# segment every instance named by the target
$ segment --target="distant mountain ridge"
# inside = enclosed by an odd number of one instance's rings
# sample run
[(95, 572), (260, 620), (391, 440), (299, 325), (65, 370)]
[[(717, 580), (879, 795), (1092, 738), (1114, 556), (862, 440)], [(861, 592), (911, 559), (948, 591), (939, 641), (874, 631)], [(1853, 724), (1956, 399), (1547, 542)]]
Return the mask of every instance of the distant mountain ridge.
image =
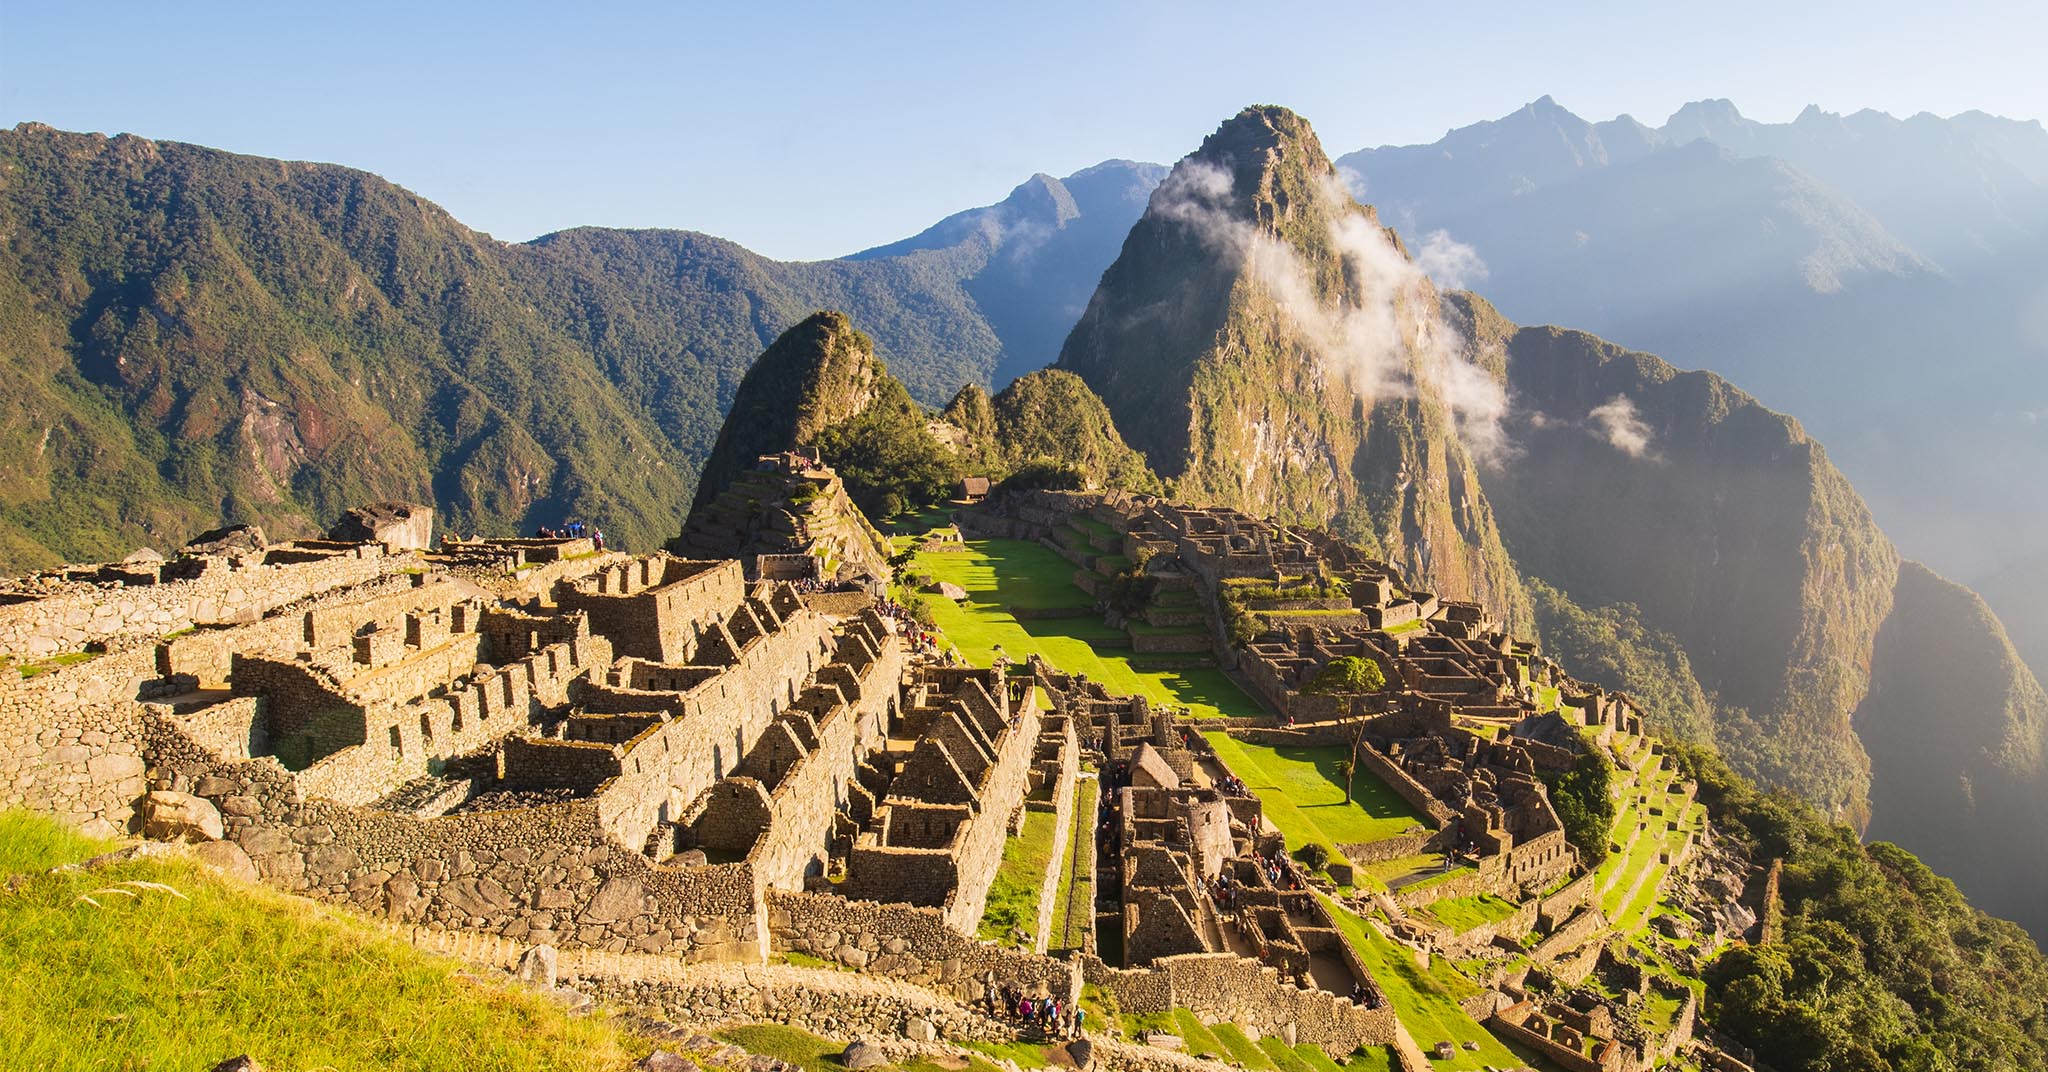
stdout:
[(1712, 368), (1780, 410), (1794, 413), (1823, 440), (1901, 547), (1954, 576), (1979, 576), (2048, 547), (2048, 485), (2015, 486), (2005, 474), (2048, 467), (2048, 441), (2037, 416), (2048, 409), (2048, 241), (2048, 133), (2037, 120), (2015, 121), (1976, 113), (1898, 118), (1867, 110), (1844, 116), (1809, 108), (1790, 123), (1756, 123), (1725, 100), (1694, 101), (1654, 128), (1627, 117), (1588, 123), (1546, 96), (1502, 118), (1455, 129), (1433, 144), (1365, 149), (1337, 161), (1391, 223), (1413, 238), (1444, 230), (1485, 264), (1484, 278), (1467, 280), (1516, 322), (1568, 324), (1689, 367)]

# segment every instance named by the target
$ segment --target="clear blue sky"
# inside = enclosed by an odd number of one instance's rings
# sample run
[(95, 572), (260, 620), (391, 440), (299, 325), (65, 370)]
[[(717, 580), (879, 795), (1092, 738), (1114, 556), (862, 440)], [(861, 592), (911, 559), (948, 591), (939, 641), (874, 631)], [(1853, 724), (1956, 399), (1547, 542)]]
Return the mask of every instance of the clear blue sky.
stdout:
[(1504, 114), (1546, 92), (1588, 119), (1628, 112), (1654, 125), (1687, 99), (1728, 96), (1753, 117), (1782, 122), (1810, 102), (1834, 111), (1987, 111), (2019, 118), (2048, 118), (2048, 5), (2035, 0), (1994, 5), (1722, 3), (1503, 4), (836, 3), (563, 4), (97, 2), (0, 0), (0, 127), (31, 119), (68, 129), (135, 133), (269, 156), (343, 163), (377, 172), (443, 205), (467, 224), (514, 241), (577, 224), (692, 228), (731, 238), (777, 258), (824, 258), (909, 235), (950, 211), (994, 201), (1035, 170), (1064, 174), (1111, 156), (1170, 162), (1245, 103), (1282, 103), (1309, 117), (1333, 155), (1371, 145), (1435, 140), (1448, 128)]

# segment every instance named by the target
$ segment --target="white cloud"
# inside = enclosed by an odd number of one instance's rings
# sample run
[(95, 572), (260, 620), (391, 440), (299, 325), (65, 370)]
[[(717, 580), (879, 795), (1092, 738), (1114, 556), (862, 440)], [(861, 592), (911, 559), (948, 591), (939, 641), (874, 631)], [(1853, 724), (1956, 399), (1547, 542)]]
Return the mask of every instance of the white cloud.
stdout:
[[(1485, 459), (1507, 448), (1502, 424), (1509, 407), (1504, 388), (1465, 356), (1464, 340), (1436, 314), (1436, 294), (1424, 267), (1402, 255), (1382, 228), (1353, 207), (1352, 196), (1335, 176), (1324, 181), (1319, 195), (1330, 200), (1331, 240), (1346, 264), (1347, 289), (1330, 300), (1321, 294), (1293, 248), (1234, 212), (1234, 179), (1229, 171), (1206, 162), (1186, 161), (1176, 168), (1154, 195), (1152, 211), (1187, 225), (1206, 246), (1240, 265), (1268, 292), (1311, 345), (1327, 373), (1341, 378), (1366, 402), (1409, 396), (1422, 384), (1446, 403), (1468, 448)], [(1484, 271), (1471, 250), (1439, 231), (1426, 245), (1446, 270)]]
[(1461, 290), (1488, 277), (1488, 268), (1473, 246), (1454, 239), (1446, 230), (1439, 229), (1428, 233), (1416, 255), (1416, 265), (1437, 285), (1446, 289)]
[(1617, 394), (1607, 402), (1593, 408), (1587, 415), (1592, 427), (1611, 445), (1630, 456), (1640, 458), (1653, 456), (1650, 447), (1654, 434), (1647, 423), (1642, 420), (1633, 401), (1624, 395)]

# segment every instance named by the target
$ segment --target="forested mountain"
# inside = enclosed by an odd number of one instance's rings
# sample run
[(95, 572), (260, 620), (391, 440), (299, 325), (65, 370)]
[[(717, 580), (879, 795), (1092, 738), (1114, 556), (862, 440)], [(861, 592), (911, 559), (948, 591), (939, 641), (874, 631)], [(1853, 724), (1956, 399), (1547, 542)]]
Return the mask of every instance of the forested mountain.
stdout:
[(954, 214), (911, 238), (851, 255), (851, 260), (868, 261), (923, 250), (965, 249), (983, 253), (986, 262), (962, 284), (1002, 343), (1002, 353), (987, 383), (994, 388), (1053, 362), (1069, 329), (1082, 313), (1103, 271), (1114, 259), (1126, 233), (1144, 209), (1150, 193), (1167, 171), (1160, 165), (1118, 160), (1104, 162), (1058, 180), (1046, 174), (1033, 175), (1000, 204)]
[(650, 547), (672, 533), (744, 370), (782, 331), (821, 307), (847, 311), (918, 399), (933, 406), (997, 373), (1011, 331), (1028, 354), (1038, 314), (1084, 295), (1110, 254), (1088, 260), (1093, 230), (1120, 237), (1150, 184), (1144, 166), (1109, 163), (1073, 177), (1073, 192), (1043, 176), (978, 218), (1002, 220), (999, 234), (965, 226), (949, 246), (931, 238), (841, 261), (780, 264), (722, 240), (690, 232), (576, 229), (522, 244), (495, 242), (392, 183), (350, 168), (261, 159), (126, 135), (111, 139), (27, 124), (0, 136), (0, 450), (23, 463), (0, 468), (0, 570), (121, 556), (139, 545), (173, 546), (222, 520), (261, 522), (278, 535), (316, 531), (350, 505), (382, 497), (433, 501), (450, 529), (504, 531), (577, 516), (602, 526), (624, 547)]
[(2000, 623), (1974, 595), (1899, 555), (1828, 455), (1795, 421), (1767, 409), (1711, 372), (1689, 372), (1576, 331), (1515, 327), (1475, 296), (1459, 296), (1465, 329), (1478, 345), (1501, 348), (1513, 407), (1506, 425), (1515, 446), (1484, 473), (1504, 539), (1518, 566), (1593, 608), (1627, 603), (1665, 662), (1649, 679), (1668, 695), (1687, 698), (1677, 653), (1708, 699), (1713, 740), (1738, 769), (1767, 786), (1791, 788), (1835, 817), (1928, 856), (1987, 909), (2048, 933), (2038, 877), (2048, 865), (2048, 714), (2036, 678), (2014, 654)]

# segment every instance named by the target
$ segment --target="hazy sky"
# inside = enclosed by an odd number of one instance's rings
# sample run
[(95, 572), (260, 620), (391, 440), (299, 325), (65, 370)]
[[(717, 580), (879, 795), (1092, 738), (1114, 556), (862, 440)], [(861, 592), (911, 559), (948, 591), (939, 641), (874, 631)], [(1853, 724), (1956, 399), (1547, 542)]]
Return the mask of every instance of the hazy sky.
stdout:
[(1833, 111), (1954, 112), (1974, 108), (2019, 118), (2048, 118), (2048, 4), (1745, 3), (1447, 4), (637, 4), (133, 3), (0, 0), (0, 127), (31, 119), (66, 128), (191, 141), (266, 156), (336, 162), (372, 170), (443, 205), (469, 225), (515, 241), (578, 224), (690, 228), (722, 235), (778, 258), (824, 258), (906, 236), (952, 211), (997, 200), (1033, 171), (1065, 174), (1111, 156), (1172, 162), (1243, 104), (1284, 103), (1310, 118), (1333, 155), (1371, 145), (1435, 140), (1448, 128), (1504, 114), (1545, 93), (1588, 119), (1627, 112), (1656, 125), (1685, 100), (1728, 96), (1749, 116), (1782, 122), (1811, 102)]

